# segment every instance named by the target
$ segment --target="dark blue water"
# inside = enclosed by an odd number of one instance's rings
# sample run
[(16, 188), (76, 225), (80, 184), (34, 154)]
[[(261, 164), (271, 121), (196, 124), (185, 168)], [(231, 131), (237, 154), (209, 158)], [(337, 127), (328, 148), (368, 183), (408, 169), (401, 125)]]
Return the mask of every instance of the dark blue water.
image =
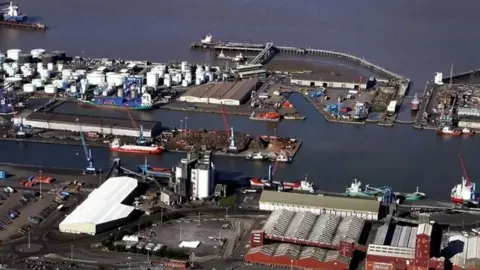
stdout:
[[(41, 16), (51, 29), (45, 33), (27, 32), (11, 29), (0, 29), (0, 49), (8, 48), (64, 50), (70, 53), (98, 57), (122, 57), (128, 59), (207, 61), (210, 56), (206, 53), (189, 51), (188, 45), (208, 31), (221, 40), (264, 42), (271, 41), (283, 45), (323, 48), (351, 53), (389, 68), (414, 80), (413, 91), (422, 91), (426, 80), (433, 77), (434, 72), (441, 71), (448, 73), (452, 62), (458, 72), (478, 68), (479, 56), (475, 53), (480, 37), (471, 27), (480, 23), (477, 11), (480, 7), (480, 1), (466, 0), (459, 4), (444, 0), (439, 0), (434, 3), (410, 0), (395, 2), (372, 0), (367, 2), (351, 1), (315, 1), (267, 0), (263, 1), (231, 0), (190, 1), (186, 0), (166, 1), (141, 0), (137, 1), (112, 0), (98, 1), (86, 0), (78, 1), (45, 0), (41, 1), (17, 1), (25, 13)], [(474, 180), (480, 175), (480, 169), (474, 165), (479, 156), (479, 138), (455, 139), (437, 138), (434, 133), (414, 130), (409, 126), (398, 125), (392, 129), (369, 125), (357, 126), (329, 124), (301, 97), (293, 97), (292, 101), (307, 118), (304, 122), (285, 121), (276, 126), (269, 123), (253, 122), (241, 117), (229, 116), (229, 123), (237, 129), (254, 134), (274, 134), (298, 137), (306, 142), (292, 165), (279, 165), (276, 177), (286, 179), (302, 178), (305, 172), (322, 188), (340, 191), (355, 177), (372, 185), (391, 185), (398, 190), (411, 191), (417, 186), (433, 198), (447, 198), (452, 186), (460, 180), (461, 171), (457, 156), (459, 152), (463, 153)], [(0, 156), (0, 161), (20, 162), (80, 168), (83, 164), (83, 152), (80, 147), (27, 144), (0, 142), (1, 148), (5, 155)], [(140, 119), (161, 121), (168, 126), (179, 126), (182, 118), (192, 128), (223, 129), (221, 116), (212, 115), (160, 111), (136, 115)], [(266, 166), (230, 158), (216, 158), (215, 162), (220, 169), (238, 171), (253, 175), (266, 173)], [(150, 159), (150, 163), (160, 166), (172, 166), (183, 155), (168, 154)], [(106, 166), (115, 155), (103, 149), (93, 149), (97, 163)], [(134, 165), (143, 161), (143, 157), (120, 155), (125, 162)], [(58, 159), (44, 158), (45, 153), (58, 156)]]

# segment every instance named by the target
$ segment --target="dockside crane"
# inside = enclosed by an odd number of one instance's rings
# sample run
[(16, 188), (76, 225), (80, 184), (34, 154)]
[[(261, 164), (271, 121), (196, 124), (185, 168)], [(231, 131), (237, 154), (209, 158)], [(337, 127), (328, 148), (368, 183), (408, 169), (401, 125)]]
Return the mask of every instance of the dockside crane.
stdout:
[(149, 143), (149, 141), (144, 137), (143, 130), (143, 126), (141, 125), (137, 125), (137, 124), (130, 111), (131, 110), (127, 110), (128, 115), (131, 121), (132, 121), (133, 127), (137, 130), (139, 130), (139, 135), (136, 140), (136, 143), (139, 145), (145, 145)]
[(229, 138), (229, 144), (228, 151), (231, 152), (237, 152), (238, 150), (238, 148), (237, 148), (234, 136), (234, 131), (233, 127), (230, 127), (228, 121), (227, 114), (225, 108), (225, 107), (222, 103), (222, 117), (226, 131), (227, 135)]
[(86, 175), (95, 175), (101, 171), (99, 170), (94, 166), (92, 154), (91, 150), (87, 147), (86, 141), (83, 134), (80, 123), (79, 122), (77, 118), (77, 122), (79, 130), (81, 140), (84, 152), (87, 162), (87, 167), (84, 169), (83, 174)]
[(462, 172), (464, 178), (466, 182), (465, 183), (466, 186), (471, 186), (472, 182), (471, 181), (467, 167), (464, 161), (463, 155), (461, 154), (459, 154), (459, 159), (461, 164)]

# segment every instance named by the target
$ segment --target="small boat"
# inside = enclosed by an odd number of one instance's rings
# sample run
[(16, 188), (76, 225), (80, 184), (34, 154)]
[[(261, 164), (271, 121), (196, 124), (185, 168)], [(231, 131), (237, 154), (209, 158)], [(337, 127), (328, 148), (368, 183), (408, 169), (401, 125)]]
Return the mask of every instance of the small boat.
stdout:
[(448, 136), (460, 136), (462, 135), (462, 131), (458, 129), (454, 129), (448, 126), (446, 126), (439, 130), (438, 133), (439, 135)]
[(411, 193), (396, 193), (395, 195), (399, 197), (401, 197), (408, 201), (415, 201), (424, 199), (426, 196), (426, 194), (422, 192), (419, 192), (419, 188), (417, 187), (415, 192)]
[(280, 116), (279, 114), (275, 112), (265, 113), (258, 113), (252, 112), (250, 116), (250, 119), (253, 120), (265, 121), (276, 122), (280, 121)]
[(475, 132), (472, 130), (468, 128), (463, 128), (462, 131), (462, 135), (471, 136), (475, 135)]
[(415, 94), (415, 95), (411, 102), (411, 111), (418, 111), (419, 109), (420, 101), (417, 96), (417, 94)]
[(116, 152), (132, 153), (143, 154), (158, 154), (162, 152), (163, 148), (160, 146), (153, 144), (149, 145), (145, 145), (127, 144), (122, 143), (120, 139), (116, 138), (110, 144), (110, 150)]
[(282, 150), (279, 154), (274, 157), (271, 157), (270, 160), (276, 162), (281, 162), (288, 163), (292, 161), (292, 159), (288, 154), (288, 153)]
[(262, 178), (251, 178), (250, 181), (250, 185), (253, 187), (261, 187), (270, 186), (270, 180)]

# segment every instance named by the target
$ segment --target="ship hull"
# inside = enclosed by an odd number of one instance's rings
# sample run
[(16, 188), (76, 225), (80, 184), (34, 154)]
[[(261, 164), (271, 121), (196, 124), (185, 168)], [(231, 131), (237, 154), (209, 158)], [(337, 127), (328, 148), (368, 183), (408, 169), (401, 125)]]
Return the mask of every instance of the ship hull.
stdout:
[(152, 148), (152, 150), (136, 149), (131, 149), (119, 147), (110, 147), (110, 150), (114, 152), (126, 153), (145, 154), (159, 154), (164, 150), (161, 148)]
[(424, 197), (424, 195), (418, 194), (406, 194), (405, 196), (405, 200), (409, 201), (413, 201), (422, 200)]
[(439, 130), (438, 135), (442, 136), (451, 137), (457, 137), (462, 135), (462, 133), (460, 132), (455, 132), (449, 133), (451, 132), (444, 132), (440, 131)]
[(153, 105), (149, 106), (119, 106), (107, 104), (97, 104), (91, 101), (79, 100), (82, 104), (89, 106), (97, 107), (102, 108), (106, 108), (124, 110), (134, 110), (145, 111), (153, 109)]
[(250, 117), (251, 120), (262, 121), (274, 122), (278, 122), (281, 120), (278, 118), (264, 118), (254, 117)]

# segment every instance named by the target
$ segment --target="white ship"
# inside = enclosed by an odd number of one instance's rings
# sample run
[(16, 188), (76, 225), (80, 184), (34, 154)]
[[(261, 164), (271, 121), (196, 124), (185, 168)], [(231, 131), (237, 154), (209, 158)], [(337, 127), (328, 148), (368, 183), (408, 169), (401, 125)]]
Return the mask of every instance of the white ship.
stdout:
[(145, 154), (158, 154), (162, 152), (163, 148), (160, 146), (154, 144), (146, 146), (141, 145), (129, 144), (123, 144), (119, 138), (113, 140), (110, 144), (110, 150), (116, 152), (134, 153)]

